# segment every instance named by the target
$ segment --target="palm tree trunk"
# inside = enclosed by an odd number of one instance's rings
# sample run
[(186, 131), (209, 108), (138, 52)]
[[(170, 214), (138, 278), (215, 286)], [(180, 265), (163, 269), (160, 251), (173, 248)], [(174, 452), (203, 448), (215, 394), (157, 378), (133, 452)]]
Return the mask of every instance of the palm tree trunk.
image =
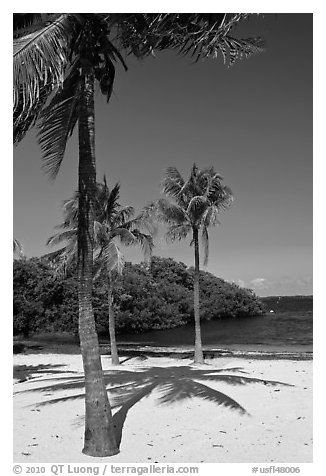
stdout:
[(113, 276), (109, 275), (108, 280), (108, 295), (109, 317), (109, 330), (110, 340), (111, 356), (111, 360), (113, 365), (119, 365), (119, 360), (116, 340), (115, 329), (115, 319), (113, 305), (113, 284), (112, 277)]
[(195, 328), (195, 342), (194, 363), (204, 363), (203, 353), (202, 348), (201, 331), (200, 322), (200, 314), (199, 291), (199, 250), (198, 229), (194, 227), (193, 232), (193, 236), (195, 252), (195, 261), (194, 284), (194, 306)]
[(78, 287), (79, 309), (79, 336), (85, 376), (85, 429), (83, 453), (92, 456), (110, 456), (118, 453), (114, 431), (111, 409), (108, 398), (101, 364), (99, 346), (92, 305), (92, 276), (94, 229), (93, 204), (96, 182), (95, 153), (94, 97), (94, 75), (88, 71), (83, 71), (81, 83), (79, 129), (79, 195), (78, 248)]

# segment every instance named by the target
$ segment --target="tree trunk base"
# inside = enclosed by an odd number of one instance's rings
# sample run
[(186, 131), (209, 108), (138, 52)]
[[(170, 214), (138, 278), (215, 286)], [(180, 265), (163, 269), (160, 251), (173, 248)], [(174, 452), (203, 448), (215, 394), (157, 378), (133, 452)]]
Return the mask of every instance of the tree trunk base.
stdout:
[[(197, 364), (203, 364), (205, 363), (204, 356), (203, 352), (201, 348), (201, 341), (199, 346), (197, 342), (195, 345), (196, 349), (195, 348), (194, 357), (194, 363)], [(198, 346), (199, 348), (199, 349), (197, 348)]]
[(119, 453), (120, 451), (116, 444), (115, 439), (115, 435), (111, 434), (108, 442), (108, 436), (107, 432), (101, 432), (102, 434), (93, 435), (90, 430), (86, 430), (85, 435), (85, 439), (84, 448), (82, 449), (82, 453), (89, 456), (96, 457), (104, 457), (113, 456)]
[(108, 457), (113, 456), (120, 453), (120, 450), (118, 449), (112, 451), (106, 450), (108, 451), (97, 451), (92, 448), (94, 447), (84, 447), (82, 451), (82, 453), (88, 456), (95, 457)]
[(192, 362), (196, 365), (200, 365), (205, 364), (205, 360), (203, 359), (194, 359), (194, 362)]

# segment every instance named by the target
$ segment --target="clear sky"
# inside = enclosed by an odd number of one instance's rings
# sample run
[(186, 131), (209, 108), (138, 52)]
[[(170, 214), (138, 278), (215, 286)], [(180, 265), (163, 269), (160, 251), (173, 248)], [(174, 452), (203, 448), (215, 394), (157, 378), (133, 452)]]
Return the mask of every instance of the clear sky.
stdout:
[[(226, 68), (220, 58), (192, 64), (191, 59), (178, 57), (175, 53), (163, 53), (140, 62), (128, 57), (128, 72), (118, 67), (113, 98), (108, 105), (97, 92), (96, 103), (96, 149), (98, 180), (105, 173), (110, 185), (121, 182), (121, 203), (133, 205), (138, 212), (146, 203), (159, 197), (161, 181), (167, 166), (174, 165), (187, 177), (194, 162), (200, 167), (213, 165), (233, 191), (235, 199), (231, 208), (220, 216), (221, 226), (210, 231), (210, 256), (207, 270), (225, 279), (253, 289), (259, 295), (312, 294), (312, 91), (312, 14), (269, 14), (262, 17), (254, 17), (236, 30), (236, 36), (246, 37), (260, 35), (266, 39), (267, 52), (236, 63), (232, 68)], [(28, 257), (41, 255), (50, 251), (44, 244), (62, 218), (60, 207), (63, 200), (70, 197), (77, 186), (77, 143), (75, 137), (70, 140), (63, 165), (55, 182), (49, 182), (41, 170), (41, 154), (33, 132), (14, 151), (13, 183), (14, 187), (14, 235), (23, 245)], [(168, 246), (160, 235), (156, 241), (155, 254), (193, 264), (193, 251), (188, 241)], [(141, 255), (137, 250), (127, 249), (126, 260), (141, 261)]]

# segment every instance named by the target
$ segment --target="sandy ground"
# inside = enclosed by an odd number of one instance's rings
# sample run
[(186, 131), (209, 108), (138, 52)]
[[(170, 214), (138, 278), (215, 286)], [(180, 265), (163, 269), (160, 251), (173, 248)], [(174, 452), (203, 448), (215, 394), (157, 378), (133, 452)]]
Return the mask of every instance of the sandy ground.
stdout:
[(167, 358), (130, 359), (118, 367), (112, 367), (107, 355), (102, 358), (118, 439), (121, 439), (119, 454), (110, 458), (92, 458), (82, 454), (84, 417), (83, 380), (81, 356), (61, 354), (14, 355), (15, 377), (14, 386), (14, 462), (53, 463), (73, 462), (168, 463), (208, 462), (213, 463), (269, 462), (286, 463), (312, 462), (312, 361), (272, 360), (259, 360), (247, 358), (218, 358), (208, 361), (208, 365), (194, 366), (190, 360)]

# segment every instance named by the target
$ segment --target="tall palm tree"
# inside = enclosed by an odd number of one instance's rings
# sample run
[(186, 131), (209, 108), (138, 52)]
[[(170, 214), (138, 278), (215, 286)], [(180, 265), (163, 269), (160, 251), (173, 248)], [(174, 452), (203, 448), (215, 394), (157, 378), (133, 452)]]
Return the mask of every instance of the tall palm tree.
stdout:
[(95, 15), (82, 15), (64, 14), (34, 32), (18, 38), (14, 43), (14, 81), (15, 89), (14, 124), (14, 140), (19, 141), (38, 118), (39, 122), (39, 141), (43, 151), (44, 165), (47, 172), (54, 178), (58, 172), (63, 159), (68, 138), (78, 122), (79, 158), (78, 185), (78, 271), (79, 333), (81, 350), (85, 375), (85, 416), (84, 453), (93, 456), (110, 456), (118, 453), (110, 406), (104, 382), (92, 303), (94, 221), (93, 210), (96, 185), (94, 90), (96, 78), (103, 93), (109, 98), (111, 94), (114, 75), (113, 61), (120, 56), (108, 39), (107, 24)]
[(145, 260), (149, 259), (152, 253), (153, 247), (153, 240), (151, 232), (147, 233), (143, 232), (141, 228), (147, 225), (142, 214), (134, 218), (134, 208), (130, 206), (122, 207), (118, 203), (120, 188), (119, 183), (110, 191), (104, 178), (104, 183), (99, 185), (99, 192), (97, 201), (98, 211), (96, 215), (98, 225), (96, 231), (96, 244), (98, 248), (95, 259), (96, 275), (104, 274), (107, 280), (109, 313), (109, 328), (112, 365), (118, 365), (119, 363), (115, 332), (115, 324), (113, 302), (114, 281), (117, 274), (122, 274), (124, 263), (124, 258), (118, 243), (120, 243), (125, 246), (136, 245), (140, 245), (144, 253)]
[(168, 167), (163, 183), (163, 192), (167, 197), (147, 205), (147, 214), (154, 214), (158, 220), (168, 226), (166, 238), (170, 241), (185, 239), (190, 233), (192, 238), (191, 243), (194, 247), (195, 263), (194, 276), (194, 306), (195, 328), (195, 342), (194, 363), (204, 363), (201, 338), (200, 317), (199, 286), (200, 271), (199, 248), (199, 234), (201, 233), (204, 255), (204, 265), (208, 263), (209, 245), (208, 227), (219, 224), (218, 217), (219, 213), (230, 205), (233, 199), (231, 189), (222, 183), (222, 177), (214, 171), (213, 167), (201, 170), (194, 163), (188, 180), (184, 180), (177, 168), (173, 167)]
[(96, 186), (94, 89), (96, 80), (103, 94), (110, 98), (115, 76), (115, 63), (118, 59), (126, 67), (119, 50), (140, 58), (153, 54), (156, 50), (175, 49), (182, 55), (191, 55), (197, 60), (202, 57), (217, 57), (220, 51), (226, 63), (231, 64), (238, 58), (262, 51), (261, 38), (237, 39), (230, 34), (236, 25), (247, 18), (248, 14), (93, 14), (60, 13), (56, 14), (15, 14), (14, 20), (14, 142), (18, 143), (35, 124), (39, 124), (39, 141), (43, 151), (44, 167), (53, 178), (57, 174), (65, 153), (67, 141), (78, 123), (79, 155), (78, 184), (79, 196), (78, 248), (79, 300), (79, 335), (85, 375), (85, 433), (83, 453), (93, 456), (104, 456), (116, 454), (118, 450), (114, 437), (110, 406), (105, 389), (91, 299), (92, 293), (92, 269), (94, 233), (93, 203)]
[[(107, 286), (110, 345), (112, 364), (119, 365), (119, 359), (116, 340), (113, 295), (116, 276), (121, 275), (124, 267), (124, 257), (119, 245), (128, 246), (141, 245), (146, 261), (150, 258), (153, 248), (153, 241), (151, 230), (147, 233), (142, 231), (142, 227), (150, 227), (149, 223), (144, 221), (142, 214), (134, 217), (135, 212), (133, 207), (119, 205), (120, 187), (118, 183), (110, 190), (104, 176), (104, 183), (97, 183), (94, 212), (95, 217), (94, 224), (94, 278), (101, 276), (106, 280)], [(65, 246), (52, 254), (60, 268), (67, 269), (69, 265), (76, 262), (77, 253), (78, 219), (78, 193), (73, 198), (64, 202), (63, 208), (65, 221), (57, 227), (59, 231), (48, 240), (47, 244), (52, 246), (66, 242)]]

